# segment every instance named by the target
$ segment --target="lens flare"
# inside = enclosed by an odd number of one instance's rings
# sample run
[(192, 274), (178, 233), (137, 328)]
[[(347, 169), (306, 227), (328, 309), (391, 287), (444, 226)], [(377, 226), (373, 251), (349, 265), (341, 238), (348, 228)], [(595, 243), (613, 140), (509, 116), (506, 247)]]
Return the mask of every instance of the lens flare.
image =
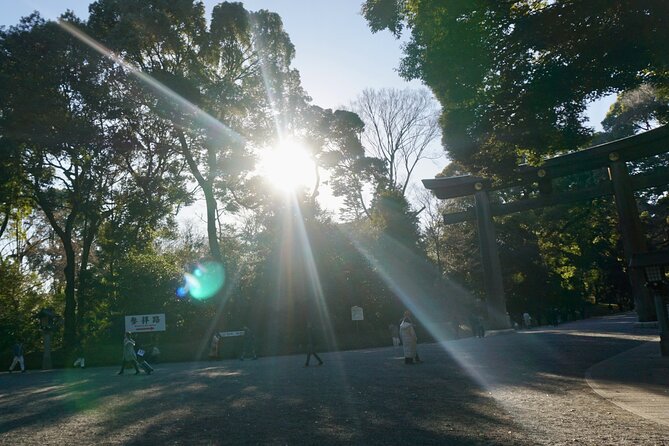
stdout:
[(186, 287), (182, 286), (178, 288), (177, 287), (176, 293), (177, 297), (181, 299), (185, 298), (188, 294)]
[(198, 264), (192, 273), (184, 273), (184, 285), (178, 288), (176, 293), (179, 298), (189, 295), (194, 299), (199, 300), (205, 300), (211, 298), (222, 288), (225, 281), (225, 269), (219, 262), (209, 261)]

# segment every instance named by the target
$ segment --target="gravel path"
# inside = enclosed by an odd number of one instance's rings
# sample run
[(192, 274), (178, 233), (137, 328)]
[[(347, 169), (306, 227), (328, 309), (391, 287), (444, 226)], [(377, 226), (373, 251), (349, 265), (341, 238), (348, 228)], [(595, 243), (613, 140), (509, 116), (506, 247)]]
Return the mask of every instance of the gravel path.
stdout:
[(483, 444), (544, 445), (573, 444), (669, 444), (669, 427), (656, 424), (615, 406), (592, 391), (584, 379), (585, 371), (594, 364), (636, 346), (653, 337), (634, 330), (630, 315), (565, 324), (557, 329), (536, 330), (482, 339), (467, 339), (440, 344), (418, 345), (424, 365), (405, 366), (399, 349), (390, 348), (323, 354), (325, 366), (302, 368), (303, 357), (262, 358), (256, 361), (231, 361), (172, 364), (158, 364), (154, 376), (115, 375), (115, 368), (0, 374), (0, 444), (375, 444)]

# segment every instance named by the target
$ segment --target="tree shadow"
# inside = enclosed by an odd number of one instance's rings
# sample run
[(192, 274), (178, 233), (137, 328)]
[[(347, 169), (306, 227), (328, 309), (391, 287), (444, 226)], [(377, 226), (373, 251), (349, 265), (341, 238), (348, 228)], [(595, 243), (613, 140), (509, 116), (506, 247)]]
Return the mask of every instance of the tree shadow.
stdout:
[[(369, 353), (351, 352), (322, 355), (326, 363), (323, 367), (302, 368), (302, 356), (269, 358), (243, 363), (228, 361), (216, 366), (173, 364), (161, 367), (153, 376), (113, 376), (98, 372), (84, 379), (67, 382), (64, 375), (54, 373), (49, 377), (38, 377), (33, 383), (15, 388), (4, 408), (19, 415), (0, 424), (0, 433), (61, 432), (78, 417), (89, 418), (95, 422), (77, 431), (88, 441), (115, 441), (132, 444), (160, 444), (172, 442), (253, 444), (320, 443), (385, 444), (403, 441), (426, 444), (437, 443), (477, 444), (489, 443), (496, 438), (484, 432), (509, 431), (514, 422), (498, 406), (480, 393), (476, 385), (453, 367), (445, 368), (437, 364), (407, 367), (386, 348)], [(42, 386), (53, 387), (45, 394), (33, 393)]]
[(17, 440), (32, 435), (63, 440), (70, 430), (88, 442), (140, 444), (186, 443), (227, 444), (292, 444), (296, 443), (351, 444), (535, 444), (530, 431), (519, 422), (504, 402), (491, 397), (493, 390), (503, 388), (518, 392), (529, 391), (558, 394), (575, 381), (582, 381), (585, 371), (593, 364), (642, 343), (642, 339), (620, 336), (620, 332), (576, 330), (566, 327), (480, 339), (467, 339), (439, 344), (421, 344), (418, 349), (427, 363), (413, 366), (404, 365), (400, 349), (386, 348), (323, 354), (324, 366), (303, 368), (303, 356), (284, 356), (241, 362), (161, 364), (152, 376), (116, 376), (111, 368), (0, 377), (3, 390), (0, 401), (4, 413), (14, 414), (0, 422), (0, 440)]

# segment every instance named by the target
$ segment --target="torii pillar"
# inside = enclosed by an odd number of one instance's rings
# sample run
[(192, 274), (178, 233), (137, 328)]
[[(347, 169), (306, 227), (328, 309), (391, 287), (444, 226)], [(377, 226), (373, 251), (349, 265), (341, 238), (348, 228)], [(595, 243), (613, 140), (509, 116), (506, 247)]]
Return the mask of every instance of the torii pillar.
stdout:
[(470, 195), (474, 196), (476, 204), (475, 208), (479, 245), (483, 269), (486, 295), (487, 323), (486, 328), (491, 330), (506, 329), (510, 328), (510, 321), (507, 315), (506, 302), (503, 285), (502, 274), (488, 192), (490, 181), (481, 177), (469, 176), (432, 179), (422, 180), (425, 187), (433, 191), (438, 198), (446, 199)]
[[(620, 160), (617, 152), (613, 152), (608, 156), (611, 161), (609, 168), (609, 174), (612, 182), (622, 238), (625, 257), (627, 266), (634, 255), (646, 253), (648, 249), (641, 223), (638, 208), (631, 184), (629, 172), (625, 162)], [(653, 297), (645, 285), (645, 279), (641, 270), (634, 268), (628, 268), (628, 276), (632, 290), (635, 308), (639, 322), (657, 321)]]
[(488, 193), (483, 182), (478, 182), (473, 185), (476, 191), (474, 195), (476, 207), (476, 218), (479, 244), (484, 276), (484, 283), (486, 292), (487, 324), (487, 329), (505, 329), (510, 328), (510, 324), (506, 309), (506, 304), (499, 253), (497, 247), (496, 237)]

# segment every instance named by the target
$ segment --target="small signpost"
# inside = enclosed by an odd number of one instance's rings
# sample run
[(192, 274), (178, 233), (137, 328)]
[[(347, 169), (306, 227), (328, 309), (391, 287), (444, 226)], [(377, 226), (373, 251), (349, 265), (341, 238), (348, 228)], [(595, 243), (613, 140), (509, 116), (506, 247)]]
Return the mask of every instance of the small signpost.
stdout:
[(125, 332), (150, 332), (165, 331), (165, 314), (150, 314), (146, 315), (135, 315), (125, 316)]
[(227, 337), (238, 337), (245, 336), (245, 330), (239, 331), (231, 331), (215, 332), (212, 337), (209, 356), (211, 358), (219, 358), (219, 351), (221, 339)]

